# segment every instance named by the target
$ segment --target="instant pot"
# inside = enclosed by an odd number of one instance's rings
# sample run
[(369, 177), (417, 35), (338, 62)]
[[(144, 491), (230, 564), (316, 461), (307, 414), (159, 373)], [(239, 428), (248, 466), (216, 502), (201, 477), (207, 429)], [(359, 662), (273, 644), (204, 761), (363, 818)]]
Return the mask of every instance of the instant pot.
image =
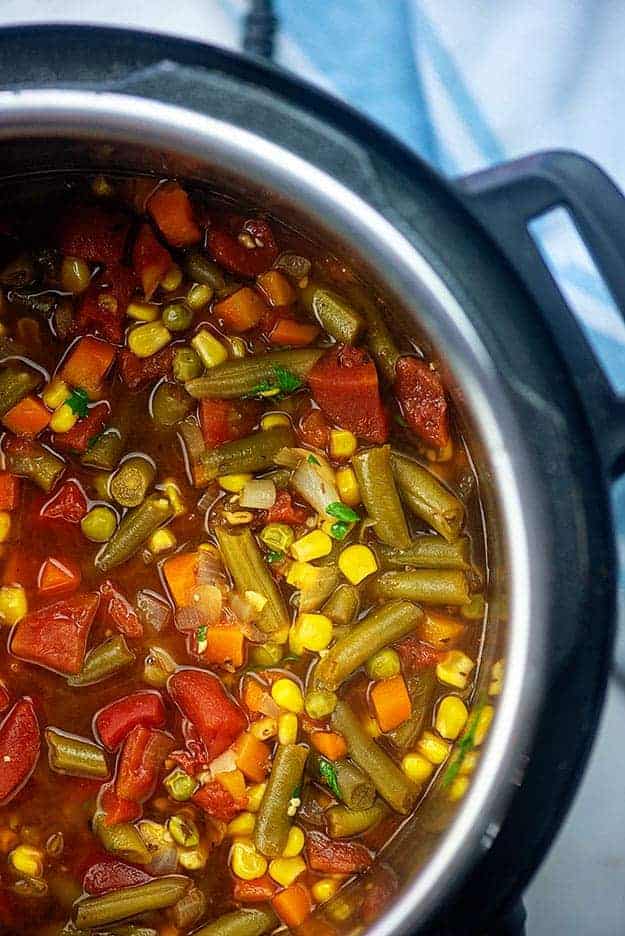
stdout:
[(621, 310), (625, 302), (625, 202), (598, 167), (571, 153), (544, 153), (449, 184), (394, 139), (348, 107), (269, 65), (200, 44), (114, 29), (54, 26), (4, 29), (0, 33), (0, 185), (33, 174), (76, 170), (149, 172), (198, 180), (285, 219), (341, 256), (386, 299), (398, 328), (419, 330), (444, 373), (475, 457), (487, 519), (490, 619), (485, 661), (505, 653), (506, 677), (493, 726), (471, 788), (457, 809), (413, 834), (409, 822), (384, 855), (404, 883), (398, 898), (369, 930), (377, 936), (413, 933), (472, 934), (520, 932), (519, 898), (562, 821), (586, 763), (605, 690), (614, 629), (617, 568), (609, 495), (611, 483), (625, 470), (625, 402), (615, 396), (580, 327), (558, 291), (528, 232), (528, 222), (557, 205), (566, 206)]

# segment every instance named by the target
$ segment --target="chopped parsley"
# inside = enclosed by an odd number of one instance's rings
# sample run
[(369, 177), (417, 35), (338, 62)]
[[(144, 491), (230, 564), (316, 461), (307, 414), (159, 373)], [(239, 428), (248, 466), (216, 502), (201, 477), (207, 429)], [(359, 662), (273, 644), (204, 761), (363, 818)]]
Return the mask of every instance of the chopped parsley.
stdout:
[(197, 630), (196, 637), (197, 635), (197, 640), (198, 644), (206, 643), (207, 639), (207, 635), (208, 629), (207, 625), (201, 625)]
[(319, 460), (312, 454), (308, 454), (307, 461), (309, 464), (318, 465), (320, 464)]
[(408, 428), (408, 424), (404, 418), (400, 414), (396, 413), (395, 415), (394, 413), (394, 419), (397, 424), (401, 427), (404, 428)]
[(337, 520), (346, 523), (350, 523), (357, 522), (360, 518), (359, 514), (351, 508), (338, 501), (330, 504), (326, 507), (326, 513)]
[(67, 405), (71, 408), (72, 412), (80, 418), (84, 418), (87, 414), (88, 410), (89, 398), (87, 391), (82, 388), (78, 387), (73, 389), (70, 395), (66, 401)]
[(475, 736), (480, 716), (485, 703), (481, 703), (474, 711), (466, 731), (460, 740), (457, 745), (455, 757), (447, 769), (443, 776), (442, 784), (443, 788), (447, 787), (454, 781), (458, 774), (466, 755), (474, 748)]
[(255, 386), (250, 393), (251, 396), (269, 396), (288, 395), (300, 389), (303, 385), (301, 381), (297, 375), (282, 366), (273, 364), (274, 380), (265, 380)]
[(319, 760), (319, 773), (322, 779), (337, 799), (341, 799), (341, 794), (338, 782), (336, 771), (332, 763), (322, 756)]
[(332, 537), (337, 540), (343, 540), (349, 531), (350, 525), (342, 521), (338, 521), (331, 525), (330, 532)]
[(270, 564), (281, 562), (285, 559), (285, 553), (280, 550), (269, 550), (266, 555), (267, 562), (272, 563)]

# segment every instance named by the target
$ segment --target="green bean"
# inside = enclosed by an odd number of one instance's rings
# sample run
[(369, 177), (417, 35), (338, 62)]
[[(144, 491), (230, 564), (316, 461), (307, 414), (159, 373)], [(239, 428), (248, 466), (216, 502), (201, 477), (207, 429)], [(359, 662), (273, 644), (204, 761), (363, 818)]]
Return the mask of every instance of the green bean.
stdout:
[(246, 437), (225, 443), (215, 448), (206, 450), (201, 456), (201, 462), (207, 481), (213, 480), (221, 474), (255, 472), (264, 470), (272, 466), (274, 457), (281, 448), (294, 446), (295, 437), (291, 427), (278, 426), (264, 431), (258, 431)]
[(423, 611), (408, 601), (394, 601), (373, 610), (344, 637), (332, 646), (316, 667), (314, 675), (314, 682), (334, 691), (375, 652), (407, 635), (423, 620)]
[(248, 527), (236, 533), (223, 527), (215, 529), (224, 564), (232, 576), (237, 591), (244, 597), (246, 591), (256, 591), (268, 600), (254, 623), (265, 633), (270, 634), (288, 627), (290, 619), (281, 594), (272, 577), (264, 561), (254, 536)]
[(73, 687), (81, 687), (96, 684), (117, 673), (135, 661), (135, 655), (128, 646), (123, 635), (116, 635), (106, 640), (92, 649), (87, 655), (81, 670), (78, 674), (68, 677), (67, 684)]
[(109, 931), (112, 936), (158, 936), (157, 931), (151, 927), (130, 925), (115, 927)]
[(426, 534), (415, 538), (407, 548), (397, 548), (391, 545), (381, 545), (376, 550), (383, 570), (400, 569), (410, 565), (415, 568), (442, 569), (454, 569), (467, 570), (470, 566), (470, 543), (468, 538), (462, 537), (453, 542), (448, 542), (442, 536)]
[(469, 603), (461, 608), (461, 615), (467, 620), (483, 620), (486, 610), (486, 603), (484, 595), (480, 593), (476, 593), (471, 596)]
[(185, 346), (176, 348), (174, 352), (173, 363), (173, 374), (175, 379), (181, 382), (187, 381), (200, 376), (203, 370), (203, 366), (199, 357), (193, 348)]
[(118, 858), (138, 864), (149, 864), (153, 856), (135, 827), (128, 823), (106, 825), (104, 821), (104, 815), (100, 813), (94, 817), (93, 828), (106, 851)]
[(109, 482), (109, 489), (111, 497), (119, 504), (124, 507), (136, 507), (143, 502), (150, 486), (153, 482), (157, 472), (152, 462), (143, 456), (133, 456), (124, 460)]
[(273, 761), (272, 768), (257, 816), (254, 832), (256, 848), (267, 857), (274, 858), (281, 855), (286, 845), (291, 825), (289, 810), (291, 800), (297, 798), (308, 754), (308, 747), (300, 744), (279, 745)]
[(346, 838), (361, 834), (374, 826), (387, 814), (388, 810), (384, 802), (377, 798), (369, 807), (362, 809), (351, 809), (344, 805), (331, 806), (325, 813), (328, 827), (328, 832), (331, 838)]
[(347, 760), (330, 761), (315, 752), (311, 752), (308, 759), (307, 768), (312, 776), (326, 784), (336, 796), (351, 809), (366, 809), (372, 805), (375, 797), (375, 790), (369, 778), (354, 764)]
[(379, 599), (403, 599), (434, 606), (447, 605), (463, 606), (467, 604), (470, 600), (466, 575), (462, 570), (431, 569), (418, 569), (409, 571), (390, 571), (382, 574), (373, 580), (369, 586), (373, 595)]
[(410, 545), (410, 537), (403, 510), (392, 472), (389, 445), (378, 447), (367, 449), (354, 456), (352, 462), (364, 504), (370, 518), (374, 521), (373, 528), (376, 535), (382, 543), (404, 549)]
[(204, 893), (196, 886), (193, 884), (171, 910), (171, 919), (174, 925), (178, 929), (187, 929), (196, 923), (205, 915), (207, 903)]
[(73, 915), (76, 926), (80, 928), (96, 928), (148, 912), (160, 910), (172, 906), (183, 897), (191, 883), (189, 878), (178, 875), (169, 875), (143, 884), (118, 889), (102, 896), (81, 898), (75, 905)]
[(315, 284), (309, 284), (300, 294), (304, 306), (319, 322), (325, 331), (339, 342), (347, 344), (354, 344), (364, 329), (365, 323), (361, 315), (354, 309), (352, 305), (341, 296), (333, 291)]
[(433, 474), (413, 460), (397, 453), (393, 452), (391, 456), (391, 462), (396, 481), (405, 502), (412, 512), (450, 542), (458, 538), (460, 534), (464, 516), (464, 506)]
[(271, 909), (255, 908), (244, 908), (222, 915), (216, 920), (195, 931), (191, 936), (261, 936), (278, 925), (278, 920)]
[(395, 380), (395, 370), (400, 354), (379, 306), (361, 288), (357, 287), (354, 291), (358, 301), (359, 308), (366, 320), (367, 328), (366, 345), (387, 382), (392, 385)]
[(215, 290), (222, 290), (225, 286), (225, 280), (222, 272), (218, 265), (206, 257), (198, 251), (194, 251), (187, 255), (185, 265), (185, 270), (190, 279), (197, 283), (209, 286)]
[(180, 384), (164, 381), (157, 388), (151, 400), (151, 413), (156, 426), (163, 428), (172, 428), (187, 416), (195, 405), (193, 400)]
[(38, 387), (43, 382), (43, 377), (40, 372), (10, 364), (0, 370), (0, 417), (2, 417), (29, 393)]
[(333, 593), (323, 607), (322, 612), (333, 621), (336, 626), (345, 626), (349, 625), (354, 621), (359, 609), (360, 601), (358, 589), (354, 586), (345, 582), (339, 586)]
[(276, 368), (284, 369), (301, 380), (306, 377), (314, 365), (324, 353), (323, 349), (302, 349), (272, 352), (226, 362), (210, 369), (208, 373), (203, 376), (187, 382), (186, 389), (195, 398), (238, 398), (248, 396), (258, 392), (257, 388), (266, 383), (274, 384), (276, 380)]
[(200, 459), (206, 448), (203, 436), (197, 421), (193, 416), (189, 416), (177, 425), (177, 430), (182, 439), (187, 467), (190, 472), (194, 486), (199, 487), (205, 486), (208, 482), (205, 470)]
[(116, 467), (123, 452), (125, 441), (125, 434), (118, 425), (113, 424), (108, 426), (81, 458), (82, 466), (107, 471), (111, 471)]
[(25, 477), (32, 481), (45, 492), (49, 492), (53, 487), (63, 472), (65, 467), (63, 460), (51, 451), (38, 443), (33, 441), (29, 442), (23, 441), (19, 451), (9, 450), (6, 454), (6, 465), (8, 470), (14, 474)]
[(181, 301), (176, 301), (169, 304), (163, 309), (162, 316), (162, 321), (166, 328), (171, 332), (184, 331), (190, 328), (193, 323), (194, 314), (191, 308)]
[(77, 777), (106, 779), (109, 775), (109, 771), (106, 759), (102, 750), (98, 745), (86, 739), (67, 734), (57, 729), (48, 727), (45, 732), (45, 738), (48, 745), (50, 768), (59, 773)]
[(404, 815), (410, 812), (416, 796), (417, 790), (391, 758), (375, 742), (365, 731), (357, 717), (346, 702), (340, 700), (331, 717), (332, 727), (344, 736), (350, 757), (371, 779), (379, 794), (395, 811)]
[(169, 500), (161, 495), (157, 494), (151, 494), (141, 504), (126, 513), (110, 540), (103, 547), (96, 558), (95, 563), (99, 570), (105, 572), (121, 564), (134, 555), (155, 530), (171, 519), (174, 511)]
[(411, 713), (408, 719), (386, 735), (401, 753), (414, 747), (424, 727), (425, 720), (430, 708), (436, 685), (435, 667), (430, 667), (407, 677), (407, 689), (411, 704)]

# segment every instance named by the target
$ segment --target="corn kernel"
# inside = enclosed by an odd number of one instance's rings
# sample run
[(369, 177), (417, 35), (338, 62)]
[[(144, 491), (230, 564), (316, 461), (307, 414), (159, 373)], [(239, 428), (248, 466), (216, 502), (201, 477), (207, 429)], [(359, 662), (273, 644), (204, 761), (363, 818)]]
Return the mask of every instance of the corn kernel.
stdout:
[(297, 683), (290, 679), (286, 678), (279, 678), (272, 686), (271, 693), (274, 700), (279, 706), (289, 711), (297, 714), (302, 712), (304, 707), (302, 693)]
[(213, 295), (213, 288), (206, 284), (196, 283), (191, 286), (186, 297), (186, 304), (195, 311), (202, 309), (209, 303)]
[(22, 586), (18, 585), (16, 586), (4, 586), (0, 587), (0, 619), (4, 624), (11, 625), (15, 624), (25, 616), (28, 610), (26, 592)]
[(238, 493), (242, 491), (245, 486), (253, 477), (253, 475), (248, 473), (239, 473), (237, 474), (232, 474), (219, 476), (217, 480), (220, 486), (223, 489), (231, 493)]
[(156, 304), (145, 302), (130, 302), (126, 309), (126, 314), (133, 320), (145, 323), (150, 323), (156, 321), (160, 316), (160, 308)]
[(228, 359), (228, 353), (226, 347), (213, 336), (213, 334), (206, 329), (201, 329), (191, 340), (191, 344), (199, 356), (202, 362), (207, 369), (219, 365)]
[(231, 868), (234, 874), (241, 879), (250, 881), (262, 876), (267, 870), (267, 861), (255, 848), (252, 842), (244, 840), (239, 840), (234, 843), (231, 850), (230, 859)]
[(282, 858), (294, 858), (302, 852), (305, 842), (305, 837), (302, 829), (297, 826), (293, 825), (289, 831), (287, 843), (282, 853)]
[(250, 523), (253, 519), (253, 515), (251, 511), (243, 510), (237, 511), (224, 511), (223, 516), (230, 525), (237, 526)]
[(245, 342), (242, 338), (234, 336), (227, 337), (227, 342), (230, 349), (231, 356), (236, 359), (240, 359), (247, 356), (247, 350)]
[(432, 732), (426, 731), (421, 737), (417, 745), (417, 751), (421, 754), (434, 765), (439, 765), (443, 763), (448, 756), (451, 749), (451, 744), (444, 740), (435, 736)]
[(426, 783), (433, 771), (433, 765), (428, 759), (417, 753), (409, 753), (403, 757), (401, 764), (403, 771), (409, 779), (418, 784)]
[(271, 523), (264, 527), (260, 534), (261, 541), (271, 549), (282, 552), (286, 552), (290, 547), (294, 539), (294, 535), (291, 527), (283, 523)]
[(491, 696), (499, 696), (503, 688), (504, 666), (504, 661), (500, 659), (493, 664), (491, 671), (491, 677), (489, 685), (488, 694)]
[(449, 695), (441, 700), (436, 714), (435, 727), (439, 734), (444, 738), (450, 740), (454, 740), (458, 738), (466, 723), (468, 718), (468, 711), (465, 704), (458, 696)]
[(299, 856), (289, 858), (278, 858), (271, 861), (269, 865), (269, 874), (273, 880), (284, 887), (290, 886), (306, 869), (306, 862)]
[(251, 812), (247, 811), (239, 814), (231, 820), (227, 827), (227, 834), (233, 837), (248, 837), (252, 835), (254, 830), (256, 820), (255, 815)]
[(177, 544), (177, 540), (173, 532), (166, 528), (155, 531), (150, 537), (148, 541), (148, 548), (152, 554), (157, 555), (175, 548)]
[(454, 779), (449, 788), (448, 795), (450, 801), (455, 802), (459, 801), (465, 794), (469, 785), (469, 778), (465, 776), (459, 776)]
[(440, 682), (454, 687), (458, 689), (465, 689), (468, 683), (469, 676), (476, 665), (467, 655), (460, 651), (456, 650), (450, 650), (436, 666), (436, 675)]
[(62, 289), (69, 293), (76, 294), (84, 292), (89, 285), (91, 277), (91, 272), (89, 266), (84, 260), (73, 257), (64, 257), (62, 261), (60, 274)]
[(91, 184), (91, 188), (94, 194), (99, 197), (109, 197), (114, 193), (114, 189), (106, 178), (100, 174), (94, 178)]
[(160, 486), (166, 495), (174, 511), (174, 516), (178, 517), (184, 515), (186, 511), (185, 505), (181, 495), (181, 491), (179, 486), (175, 480), (171, 478), (166, 478), (161, 486)]
[(11, 517), (9, 512), (5, 511), (0, 511), (0, 543), (4, 543), (8, 538), (10, 533), (11, 521)]
[(288, 641), (290, 629), (288, 625), (287, 625), (272, 633), (272, 642), (277, 645), (283, 645)]
[(260, 425), (263, 431), (278, 427), (290, 427), (290, 419), (285, 413), (270, 413), (262, 417)]
[(335, 471), (335, 479), (338, 491), (341, 501), (352, 508), (358, 506), (361, 502), (361, 494), (355, 473), (351, 467), (341, 467)]
[(304, 589), (316, 582), (318, 575), (318, 569), (306, 562), (300, 562), (296, 561), (291, 563), (288, 569), (286, 579), (287, 583), (295, 588)]
[(330, 435), (330, 453), (333, 458), (349, 458), (355, 453), (357, 446), (357, 439), (349, 430), (331, 430)]
[(245, 599), (255, 612), (260, 613), (264, 610), (268, 600), (266, 596), (254, 590), (247, 590), (243, 593)]
[(249, 811), (255, 813), (259, 810), (265, 791), (267, 784), (264, 782), (249, 786), (247, 790), (248, 808)]
[(160, 283), (161, 288), (166, 292), (171, 292), (179, 288), (182, 282), (183, 276), (182, 270), (177, 264), (173, 264), (161, 280)]
[(290, 550), (291, 554), (297, 561), (308, 562), (327, 556), (332, 551), (332, 540), (327, 534), (320, 530), (315, 530), (299, 538), (291, 545)]
[(459, 774), (463, 776), (469, 776), (474, 772), (478, 761), (478, 752), (474, 750), (465, 753), (459, 768)]
[(67, 383), (56, 376), (48, 384), (45, 388), (42, 394), (43, 403), (50, 409), (55, 410), (66, 402), (71, 393), (71, 391)]
[(138, 824), (138, 830), (144, 842), (151, 851), (159, 851), (173, 844), (173, 840), (167, 828), (162, 824), (152, 820), (143, 819)]
[(177, 848), (178, 861), (183, 868), (191, 871), (200, 870), (205, 867), (208, 859), (208, 850), (202, 845), (192, 848)]
[(171, 334), (167, 328), (159, 321), (154, 321), (139, 325), (133, 328), (128, 335), (128, 347), (137, 357), (144, 358), (152, 356), (165, 347), (171, 340)]
[(334, 896), (340, 886), (340, 881), (330, 878), (325, 878), (315, 882), (311, 889), (314, 900), (318, 903), (322, 903)]
[(362, 721), (363, 728), (366, 733), (372, 738), (380, 737), (381, 733), (380, 728), (376, 719), (370, 716), (366, 716)]
[(340, 570), (350, 583), (356, 585), (363, 581), (369, 575), (377, 571), (378, 567), (375, 555), (369, 547), (358, 544), (354, 544), (343, 550), (339, 556), (338, 561), (338, 565)]
[(43, 877), (43, 856), (40, 850), (29, 845), (21, 844), (11, 851), (8, 856), (9, 862), (15, 871), (24, 877), (39, 879)]
[(332, 639), (333, 633), (333, 624), (330, 618), (323, 614), (317, 613), (303, 612), (298, 617), (296, 621), (295, 628), (298, 640), (305, 649), (316, 652), (327, 648)]
[(297, 740), (299, 725), (297, 715), (293, 712), (289, 711), (280, 715), (278, 719), (278, 740), (281, 745), (296, 744)]
[(290, 653), (296, 656), (303, 656), (305, 649), (299, 637), (296, 627), (294, 625), (289, 629), (288, 644)]
[(494, 715), (494, 708), (490, 705), (485, 705), (481, 710), (478, 717), (476, 728), (474, 734), (474, 743), (477, 748), (479, 746), (484, 742)]
[(52, 431), (60, 434), (68, 432), (72, 428), (78, 420), (78, 414), (74, 412), (69, 404), (64, 403), (56, 409), (52, 415), (50, 421), (49, 426)]
[(262, 741), (275, 737), (278, 729), (277, 719), (267, 716), (252, 722), (250, 727), (250, 731), (255, 738)]

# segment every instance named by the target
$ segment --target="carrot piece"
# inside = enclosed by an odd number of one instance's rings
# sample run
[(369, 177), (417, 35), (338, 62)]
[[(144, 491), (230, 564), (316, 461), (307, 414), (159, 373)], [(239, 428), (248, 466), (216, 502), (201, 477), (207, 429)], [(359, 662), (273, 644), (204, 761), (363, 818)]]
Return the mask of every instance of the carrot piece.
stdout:
[(406, 685), (402, 675), (398, 675), (379, 681), (371, 688), (370, 697), (380, 729), (384, 732), (391, 731), (408, 719), (411, 713), (411, 704)]
[(39, 571), (38, 580), (38, 590), (42, 596), (51, 596), (76, 591), (81, 583), (81, 575), (79, 567), (69, 560), (61, 559), (52, 556), (45, 560)]
[(141, 226), (133, 248), (132, 259), (134, 271), (140, 279), (146, 300), (149, 301), (163, 277), (173, 265), (172, 257), (167, 250), (156, 238), (149, 224), (145, 223)]
[(307, 323), (299, 322), (293, 319), (283, 318), (279, 318), (269, 335), (269, 339), (272, 344), (285, 345), (290, 345), (298, 347), (306, 346), (316, 339), (320, 330), (317, 326)]
[(458, 640), (465, 630), (465, 625), (456, 618), (445, 614), (428, 612), (419, 628), (420, 637), (426, 642), (438, 648), (447, 650), (454, 647)]
[(260, 275), (257, 280), (258, 284), (266, 296), (271, 306), (278, 307), (286, 306), (292, 304), (295, 300), (297, 294), (290, 282), (283, 274), (276, 270), (268, 270), (267, 272)]
[(267, 694), (266, 690), (258, 680), (252, 676), (248, 676), (244, 679), (242, 693), (242, 702), (250, 713), (262, 713), (262, 708), (263, 700)]
[(286, 927), (293, 928), (300, 926), (312, 911), (312, 902), (310, 894), (305, 885), (296, 882), (275, 895), (271, 900), (272, 906)]
[(230, 295), (215, 305), (214, 312), (223, 322), (226, 329), (238, 332), (245, 332), (258, 325), (267, 310), (267, 306), (261, 296), (252, 288), (245, 286)]
[(192, 595), (197, 585), (198, 556), (197, 552), (185, 552), (176, 554), (165, 561), (162, 568), (165, 579), (173, 600), (178, 607), (189, 607), (192, 602)]
[(243, 773), (239, 769), (235, 770), (225, 771), (215, 775), (216, 781), (232, 796), (235, 801), (246, 803), (247, 797), (245, 779)]
[(176, 183), (170, 183), (159, 187), (149, 200), (147, 207), (159, 229), (169, 244), (175, 247), (184, 247), (195, 243), (200, 239), (201, 233), (199, 228), (194, 220), (192, 206), (187, 193)]
[(329, 731), (314, 731), (310, 737), (311, 742), (316, 749), (324, 756), (330, 760), (335, 761), (345, 757), (347, 753), (347, 746), (344, 738), (340, 733)]
[(19, 499), (20, 489), (20, 478), (6, 471), (0, 472), (0, 510), (9, 511), (14, 510)]
[(202, 653), (203, 661), (217, 665), (228, 665), (236, 669), (242, 665), (244, 660), (244, 637), (241, 631), (235, 627), (209, 627), (206, 632), (207, 649)]
[(99, 389), (102, 382), (115, 357), (115, 350), (110, 344), (87, 335), (78, 341), (64, 365), (61, 374), (62, 378), (73, 386), (83, 388), (92, 393), (96, 393)]
[(256, 783), (262, 782), (269, 770), (271, 754), (269, 747), (263, 742), (254, 737), (251, 733), (247, 732), (242, 734), (235, 743), (236, 758), (235, 762), (246, 778)]
[(50, 420), (51, 414), (42, 402), (36, 397), (28, 395), (7, 412), (2, 419), (4, 426), (17, 435), (29, 438), (34, 438), (47, 427)]

